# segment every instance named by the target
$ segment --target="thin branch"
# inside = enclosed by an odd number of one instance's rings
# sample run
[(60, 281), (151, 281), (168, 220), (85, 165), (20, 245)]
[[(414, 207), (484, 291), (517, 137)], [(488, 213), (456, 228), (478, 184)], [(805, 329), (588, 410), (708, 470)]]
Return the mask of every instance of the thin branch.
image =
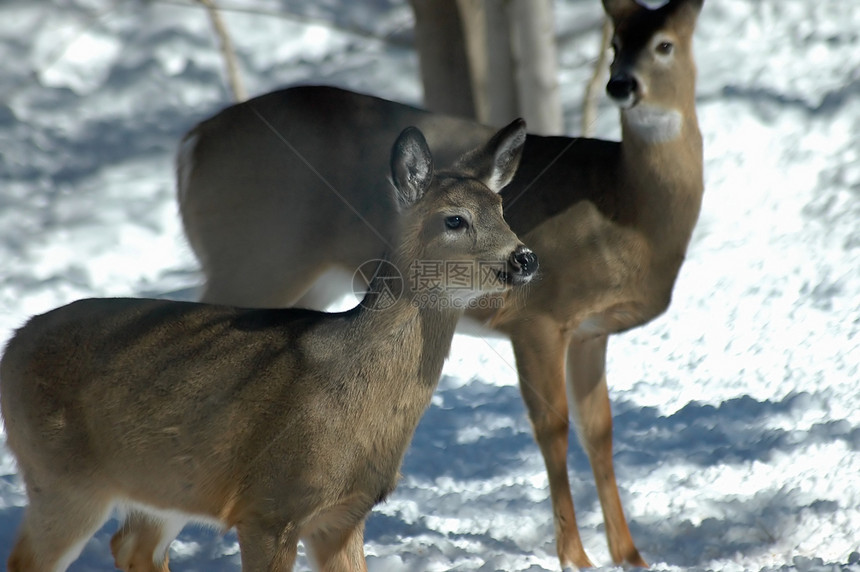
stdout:
[[(398, 36), (401, 32), (410, 30), (412, 26), (412, 18), (381, 36), (374, 31), (357, 26), (351, 26), (339, 24), (324, 18), (312, 17), (286, 11), (271, 10), (260, 8), (245, 6), (225, 4), (223, 2), (217, 7), (221, 13), (239, 13), (263, 16), (287, 20), (302, 24), (315, 25), (342, 32), (354, 36), (362, 37), (379, 41), (401, 48), (412, 48), (414, 44), (410, 35)], [(197, 0), (149, 0), (150, 2), (183, 7), (194, 7)]]
[(613, 32), (611, 21), (608, 17), (604, 17), (599, 55), (594, 67), (592, 76), (586, 87), (583, 103), (582, 120), (582, 136), (591, 138), (594, 134), (594, 127), (596, 122), (598, 101), (603, 88), (603, 80), (607, 64), (609, 49)]
[(239, 74), (238, 64), (234, 48), (225, 25), (220, 15), (214, 0), (196, 0), (206, 8), (208, 14), (213, 28), (219, 40), (220, 48), (225, 64), (225, 68), (229, 85), (234, 98), (238, 102), (243, 101), (248, 98)]

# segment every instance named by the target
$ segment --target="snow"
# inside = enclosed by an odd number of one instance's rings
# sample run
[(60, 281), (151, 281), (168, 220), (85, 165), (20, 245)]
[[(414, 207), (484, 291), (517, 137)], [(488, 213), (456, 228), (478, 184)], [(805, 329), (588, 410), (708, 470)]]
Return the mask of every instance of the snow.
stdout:
[[(609, 372), (615, 417), (616, 465), (623, 500), (636, 542), (655, 570), (860, 570), (860, 225), (860, 4), (851, 0), (708, 0), (696, 35), (699, 76), (698, 105), (705, 146), (707, 188), (702, 215), (669, 312), (655, 322), (611, 341)], [(220, 57), (205, 13), (198, 6), (179, 2), (112, 2), (108, 0), (5, 0), (0, 6), (0, 292), (0, 343), (29, 316), (84, 296), (151, 295), (192, 298), (200, 278), (177, 219), (173, 188), (173, 154), (183, 131), (228, 102)], [(546, 475), (519, 396), (510, 345), (502, 339), (458, 335), (442, 381), (407, 456), (399, 489), (367, 521), (367, 554), (371, 571), (408, 570), (557, 570)], [(294, 82), (331, 83), (412, 103), (420, 99), (416, 56), (409, 47), (412, 16), (406, 1), (388, 0), (263, 3), (247, 0), (223, 15), (233, 35), (247, 88), (252, 95)], [(578, 130), (581, 95), (598, 42), (600, 13), (598, 1), (558, 0), (557, 23), (561, 46), (561, 85), (570, 132)], [(240, 569), (236, 536), (190, 527), (170, 548), (175, 571)], [(585, 549), (603, 569), (611, 569), (602, 520), (587, 459), (575, 445), (568, 458)], [(27, 500), (6, 447), (0, 448), (0, 558), (6, 559)], [(93, 538), (71, 570), (112, 570), (108, 541), (117, 523), (112, 520)], [(618, 137), (617, 113), (604, 101), (596, 124), (601, 137)]]

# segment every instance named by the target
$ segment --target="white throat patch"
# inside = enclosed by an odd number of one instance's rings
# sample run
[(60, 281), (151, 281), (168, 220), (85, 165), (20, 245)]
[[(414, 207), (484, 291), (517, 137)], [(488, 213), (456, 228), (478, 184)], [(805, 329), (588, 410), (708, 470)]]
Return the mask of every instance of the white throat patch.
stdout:
[(671, 141), (679, 137), (683, 123), (683, 115), (677, 110), (664, 108), (641, 103), (631, 108), (624, 110), (627, 122), (637, 135), (647, 143), (661, 143)]

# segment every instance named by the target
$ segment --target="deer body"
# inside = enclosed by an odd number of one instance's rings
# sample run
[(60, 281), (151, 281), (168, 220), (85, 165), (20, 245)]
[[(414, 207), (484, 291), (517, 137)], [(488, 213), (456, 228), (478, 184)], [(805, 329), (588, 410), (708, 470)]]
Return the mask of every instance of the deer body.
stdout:
[[(513, 229), (541, 256), (541, 278), (519, 295), (506, 297), (502, 309), (466, 311), (511, 337), (523, 394), (549, 476), (560, 564), (591, 566), (578, 534), (567, 470), (569, 416), (573, 417), (593, 468), (612, 560), (644, 567), (645, 563), (630, 535), (617, 489), (612, 459), (612, 422), (605, 368), (608, 336), (646, 323), (666, 310), (700, 209), (703, 190), (702, 141), (695, 110), (695, 68), (691, 41), (702, 0), (672, 0), (658, 9), (648, 9), (631, 0), (603, 0), (614, 27), (614, 59), (607, 91), (620, 110), (622, 142), (528, 135), (519, 172), (503, 192), (505, 216)], [(405, 124), (420, 126), (441, 165), (490, 134), (489, 127), (330, 87), (299, 87), (274, 92), (226, 109), (188, 132), (178, 162), (179, 202), (186, 234), (207, 275), (203, 300), (269, 306), (324, 304), (312, 283), (330, 266), (352, 267), (376, 251), (391, 235), (392, 204), (374, 199), (373, 186), (384, 166), (378, 155), (382, 143)], [(332, 154), (342, 159), (335, 170), (327, 162)], [(294, 223), (283, 224), (284, 213)]]
[[(57, 463), (73, 474), (80, 468), (85, 478), (94, 464), (100, 464), (100, 478), (134, 492), (129, 499), (207, 517), (232, 525), (243, 520), (243, 511), (285, 510), (302, 522), (326, 512), (318, 507), (300, 508), (305, 499), (322, 495), (327, 510), (338, 505), (356, 489), (360, 490), (359, 515), (393, 487), (399, 455), (408, 443), (409, 424), (417, 421), (434, 383), (403, 388), (402, 380), (417, 380), (421, 356), (408, 355), (410, 363), (379, 360), (394, 343), (421, 343), (420, 317), (363, 345), (362, 329), (373, 326), (369, 310), (326, 319), (319, 313), (286, 311), (262, 312), (151, 300), (124, 299), (104, 300), (92, 298), (33, 319), (9, 348), (3, 386), (9, 391), (7, 419), (35, 420), (14, 436), (15, 449), (26, 448), (46, 467)], [(310, 495), (312, 483), (292, 483), (290, 490), (277, 490), (251, 477), (273, 463), (282, 475), (312, 466), (333, 478)], [(345, 432), (352, 435), (346, 451), (322, 459), (317, 452), (332, 450), (332, 440)], [(128, 472), (128, 466), (161, 466), (172, 478), (163, 482), (144, 472)], [(369, 404), (385, 404), (385, 423), (374, 419), (358, 423)], [(445, 327), (437, 329), (440, 339), (425, 340), (435, 357), (444, 351)], [(235, 502), (244, 495), (260, 496), (273, 506), (240, 506)], [(338, 357), (347, 355), (361, 368), (373, 363), (373, 371), (345, 369)], [(188, 360), (189, 349), (183, 342), (189, 331), (195, 332), (194, 360)], [(302, 440), (282, 438), (319, 425), (326, 431), (307, 431)], [(128, 344), (128, 328), (150, 343)], [(17, 374), (18, 355), (26, 355), (26, 376)], [(57, 434), (48, 449), (40, 442), (44, 435)], [(140, 388), (138, 379), (149, 379), (151, 384)], [(370, 454), (376, 448), (387, 453), (376, 457)], [(57, 376), (65, 367), (73, 376)], [(441, 368), (438, 358), (429, 367)], [(105, 383), (107, 371), (114, 383)]]
[(403, 213), (395, 218), (397, 245), (372, 281), (361, 306), (339, 314), (289, 309), (242, 309), (204, 304), (135, 299), (94, 299), (79, 301), (34, 318), (13, 336), (0, 363), (0, 400), (10, 448), (18, 460), (30, 501), (9, 565), (10, 570), (64, 570), (116, 505), (133, 509), (129, 524), (111, 541), (118, 567), (157, 570), (166, 568), (165, 549), (185, 520), (199, 520), (238, 530), (244, 570), (291, 570), (299, 538), (306, 540), (315, 564), (328, 571), (365, 570), (362, 534), (365, 515), (394, 489), (401, 460), (437, 383), (461, 310), (456, 304), (418, 304), (416, 296), (430, 292), (445, 300), (456, 294), (444, 280), (416, 283), (404, 279), (415, 260), (441, 260), (475, 264), (496, 273), (477, 283), (473, 296), (527, 282), (536, 268), (536, 258), (518, 240), (501, 217), (501, 199), (485, 185), (506, 184), (516, 167), (525, 135), (523, 123), (517, 121), (492, 139), (480, 156), (434, 178), (430, 154), (420, 133), (410, 128), (401, 135), (392, 155), (392, 174)]

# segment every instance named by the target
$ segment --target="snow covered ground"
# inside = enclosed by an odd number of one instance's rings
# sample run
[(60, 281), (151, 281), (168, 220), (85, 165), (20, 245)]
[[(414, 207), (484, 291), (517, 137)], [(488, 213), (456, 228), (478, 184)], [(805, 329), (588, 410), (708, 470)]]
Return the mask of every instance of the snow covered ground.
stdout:
[[(706, 193), (703, 212), (669, 312), (649, 326), (614, 339), (609, 350), (619, 484), (637, 544), (656, 570), (860, 570), (860, 207), (860, 3), (852, 0), (707, 0), (697, 34), (700, 120), (705, 139)], [(191, 297), (200, 278), (177, 221), (172, 182), (172, 153), (183, 131), (228, 102), (216, 43), (203, 10), (176, 0), (154, 2), (99, 0), (4, 0), (0, 7), (0, 343), (29, 316), (84, 296), (165, 295)], [(518, 393), (509, 343), (459, 335), (434, 402), (416, 433), (397, 492), (368, 519), (367, 549), (371, 571), (557, 570), (546, 476)], [(252, 95), (294, 82), (326, 82), (409, 102), (420, 101), (416, 56), (408, 46), (412, 16), (405, 0), (317, 1), (221, 0), (243, 10), (224, 12)], [(598, 44), (600, 10), (598, 0), (558, 0), (557, 12), (568, 131), (578, 132), (580, 95)], [(175, 571), (239, 570), (236, 537), (191, 528), (172, 547)], [(595, 561), (610, 568), (596, 493), (585, 456), (574, 446), (569, 460), (583, 541)], [(3, 446), (0, 450), (0, 558), (6, 559), (26, 501), (12, 458)], [(111, 521), (90, 543), (72, 570), (110, 570)], [(597, 126), (601, 137), (618, 137), (616, 112), (604, 104)]]

